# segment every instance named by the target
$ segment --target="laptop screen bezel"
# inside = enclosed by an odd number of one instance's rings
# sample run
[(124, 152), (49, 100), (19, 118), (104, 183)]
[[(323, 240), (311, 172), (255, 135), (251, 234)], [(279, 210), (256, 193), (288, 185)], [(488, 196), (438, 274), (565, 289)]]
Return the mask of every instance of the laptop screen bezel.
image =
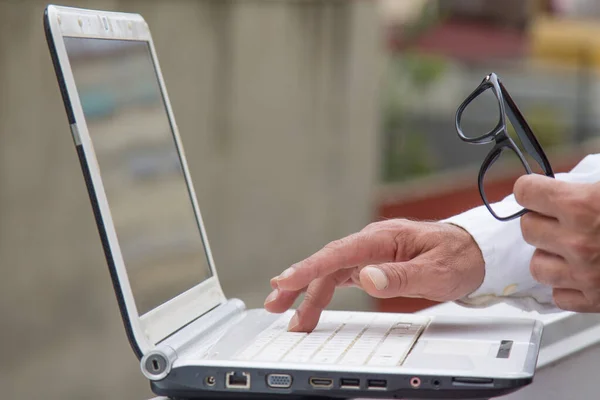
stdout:
[[(159, 342), (195, 319), (226, 301), (217, 274), (197, 200), (177, 127), (148, 25), (140, 15), (134, 14), (77, 9), (68, 7), (48, 6), (47, 11), (47, 18), (61, 72), (67, 99), (72, 112), (71, 130), (76, 129), (75, 145), (82, 149), (89, 172), (89, 180), (87, 184), (92, 186), (96, 195), (95, 211), (101, 219), (106, 237), (105, 244), (108, 248), (118, 281), (122, 294), (125, 310), (121, 309), (124, 319), (128, 321), (140, 351), (144, 354), (150, 350)], [(133, 40), (147, 43), (150, 53), (180, 159), (183, 173), (206, 254), (211, 276), (193, 287), (148, 312), (143, 315), (139, 315), (120, 248), (91, 138), (89, 133), (64, 42), (64, 37), (116, 40)]]

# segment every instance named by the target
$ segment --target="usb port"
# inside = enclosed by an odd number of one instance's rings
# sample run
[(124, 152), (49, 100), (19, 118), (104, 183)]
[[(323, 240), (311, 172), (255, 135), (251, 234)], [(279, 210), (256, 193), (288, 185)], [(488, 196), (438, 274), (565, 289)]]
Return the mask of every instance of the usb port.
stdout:
[(370, 390), (386, 390), (387, 386), (387, 381), (382, 379), (369, 379), (367, 382), (367, 388)]
[(324, 378), (312, 377), (309, 380), (310, 385), (315, 388), (325, 389), (326, 388), (331, 388), (333, 385), (333, 379), (328, 378)]
[(341, 378), (340, 381), (340, 388), (343, 389), (359, 389), (360, 387), (360, 380), (357, 378)]

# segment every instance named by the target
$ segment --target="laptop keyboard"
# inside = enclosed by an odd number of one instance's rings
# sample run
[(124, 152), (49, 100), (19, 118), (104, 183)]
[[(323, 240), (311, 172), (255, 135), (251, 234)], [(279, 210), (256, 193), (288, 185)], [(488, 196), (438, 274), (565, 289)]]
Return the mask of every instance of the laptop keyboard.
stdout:
[(324, 312), (316, 329), (310, 333), (287, 332), (288, 322), (293, 314), (288, 312), (269, 327), (258, 335), (254, 342), (240, 352), (235, 358), (239, 360), (278, 362), (335, 364), (381, 366), (397, 366), (401, 365), (428, 322), (427, 318), (415, 316), (379, 313)]

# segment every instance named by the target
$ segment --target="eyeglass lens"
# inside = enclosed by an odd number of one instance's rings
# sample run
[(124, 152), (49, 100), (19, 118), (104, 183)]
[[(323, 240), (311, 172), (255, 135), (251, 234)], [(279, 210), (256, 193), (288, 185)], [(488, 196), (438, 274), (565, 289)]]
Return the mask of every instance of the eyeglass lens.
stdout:
[(464, 136), (470, 139), (475, 139), (483, 136), (494, 130), (498, 125), (501, 119), (499, 104), (495, 94), (491, 85), (488, 85), (467, 105), (462, 114), (460, 126)]

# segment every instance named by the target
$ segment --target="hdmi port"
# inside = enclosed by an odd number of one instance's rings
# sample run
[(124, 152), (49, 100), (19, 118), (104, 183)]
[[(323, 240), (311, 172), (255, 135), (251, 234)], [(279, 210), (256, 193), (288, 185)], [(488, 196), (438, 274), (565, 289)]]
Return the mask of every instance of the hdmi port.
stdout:
[(309, 380), (310, 385), (315, 388), (320, 388), (324, 389), (327, 388), (331, 388), (333, 385), (333, 379), (325, 378), (311, 377)]

